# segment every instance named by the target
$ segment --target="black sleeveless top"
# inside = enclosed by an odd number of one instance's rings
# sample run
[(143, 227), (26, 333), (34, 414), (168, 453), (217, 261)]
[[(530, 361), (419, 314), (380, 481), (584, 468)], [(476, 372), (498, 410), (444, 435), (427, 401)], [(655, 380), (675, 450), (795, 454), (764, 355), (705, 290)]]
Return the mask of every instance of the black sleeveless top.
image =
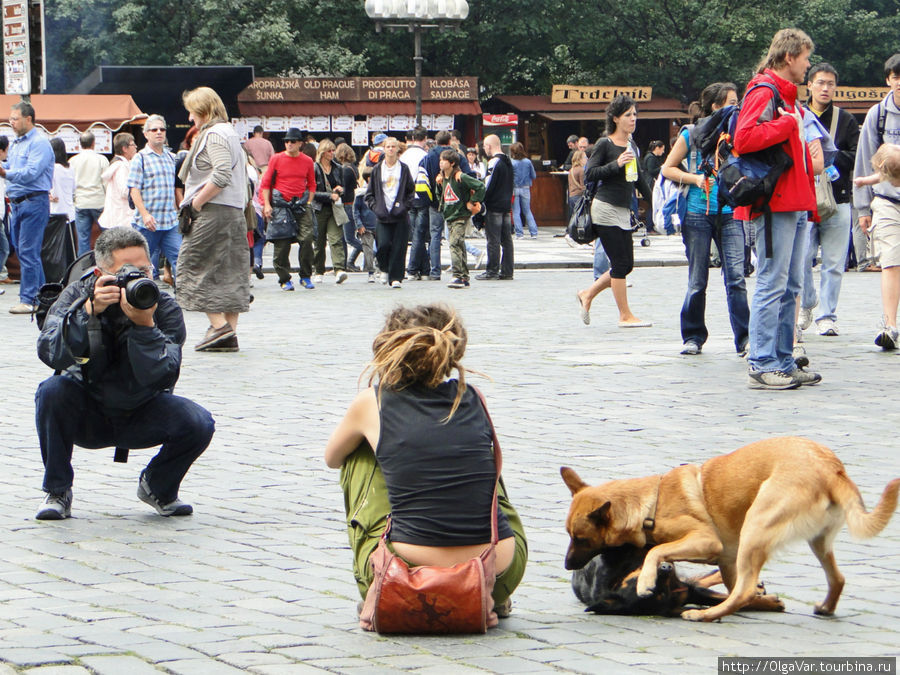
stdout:
[[(455, 379), (441, 383), (437, 388), (413, 387), (400, 391), (380, 390), (380, 436), (376, 456), (385, 478), (391, 510), (392, 525), (390, 536), (391, 541), (430, 546), (452, 546), (482, 544), (491, 541), (490, 508), (496, 476), (490, 425), (478, 396), (471, 388), (467, 388), (455, 413), (447, 423), (441, 422), (450, 411), (459, 383)], [(498, 508), (499, 539), (514, 536), (505, 516)]]

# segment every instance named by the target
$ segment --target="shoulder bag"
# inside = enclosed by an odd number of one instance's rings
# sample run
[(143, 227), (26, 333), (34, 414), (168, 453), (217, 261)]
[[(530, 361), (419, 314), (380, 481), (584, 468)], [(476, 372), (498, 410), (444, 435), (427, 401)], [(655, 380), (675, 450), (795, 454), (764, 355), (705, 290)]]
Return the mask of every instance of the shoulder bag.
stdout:
[(369, 587), (359, 618), (360, 628), (384, 634), (451, 634), (484, 633), (499, 622), (493, 608), (492, 593), (496, 578), (496, 557), (495, 548), (498, 542), (497, 509), (497, 487), (502, 467), (501, 449), (484, 398), (479, 390), (473, 387), (480, 399), (491, 427), (497, 478), (491, 504), (491, 543), (479, 556), (448, 568), (433, 566), (411, 567), (388, 548), (387, 540), (390, 529), (390, 518), (376, 549), (369, 559), (374, 571), (373, 584)]
[[(837, 211), (837, 206), (833, 191), (833, 186), (826, 173), (823, 173), (815, 177), (815, 191), (816, 195), (817, 211), (819, 218), (819, 222), (824, 222), (833, 216)], [(832, 140), (836, 146), (835, 135), (840, 114), (840, 109), (833, 105), (832, 114), (832, 119), (829, 132)]]
[[(340, 197), (338, 200), (330, 202), (335, 222), (338, 227), (343, 227), (343, 225), (350, 221), (343, 204), (342, 200)], [(328, 178), (328, 176), (320, 164), (320, 167), (328, 193), (333, 193), (333, 189)], [(333, 162), (332, 167), (336, 166)]]

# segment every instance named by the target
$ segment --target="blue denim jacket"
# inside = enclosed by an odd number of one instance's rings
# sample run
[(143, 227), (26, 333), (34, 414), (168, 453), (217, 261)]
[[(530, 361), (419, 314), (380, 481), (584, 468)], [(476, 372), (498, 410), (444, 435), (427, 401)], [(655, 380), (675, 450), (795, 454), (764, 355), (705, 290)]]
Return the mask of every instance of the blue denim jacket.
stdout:
[(353, 205), (353, 216), (358, 227), (365, 227), (366, 230), (374, 232), (376, 228), (377, 220), (374, 212), (369, 208), (364, 199), (366, 190), (365, 188), (358, 188), (355, 193), (355, 197)]

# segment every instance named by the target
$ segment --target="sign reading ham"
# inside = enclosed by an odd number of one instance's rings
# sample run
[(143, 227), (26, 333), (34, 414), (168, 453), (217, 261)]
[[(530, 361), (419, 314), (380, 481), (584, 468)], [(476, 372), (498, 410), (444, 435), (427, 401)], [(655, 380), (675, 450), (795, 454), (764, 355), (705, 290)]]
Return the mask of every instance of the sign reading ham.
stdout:
[[(362, 77), (340, 78), (317, 77), (312, 78), (258, 78), (238, 95), (238, 100), (244, 102), (318, 102), (335, 101), (339, 102), (360, 101), (415, 101), (415, 77)], [(422, 98), (427, 101), (476, 101), (478, 97), (478, 86), (476, 77), (427, 77), (422, 79)]]

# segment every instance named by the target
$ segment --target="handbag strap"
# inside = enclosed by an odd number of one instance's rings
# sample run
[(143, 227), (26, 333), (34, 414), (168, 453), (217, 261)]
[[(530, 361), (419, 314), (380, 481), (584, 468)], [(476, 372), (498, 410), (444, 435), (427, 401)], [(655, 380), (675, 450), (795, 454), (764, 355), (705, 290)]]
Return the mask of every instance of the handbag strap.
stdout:
[(496, 477), (492, 501), (491, 512), (492, 540), (492, 546), (496, 546), (499, 541), (497, 518), (498, 500), (498, 490), (502, 467), (502, 455), (501, 448), (494, 425), (491, 418), (484, 395), (476, 386), (469, 385), (475, 392), (480, 400), (489, 424), (491, 428), (492, 439), (496, 469)]

